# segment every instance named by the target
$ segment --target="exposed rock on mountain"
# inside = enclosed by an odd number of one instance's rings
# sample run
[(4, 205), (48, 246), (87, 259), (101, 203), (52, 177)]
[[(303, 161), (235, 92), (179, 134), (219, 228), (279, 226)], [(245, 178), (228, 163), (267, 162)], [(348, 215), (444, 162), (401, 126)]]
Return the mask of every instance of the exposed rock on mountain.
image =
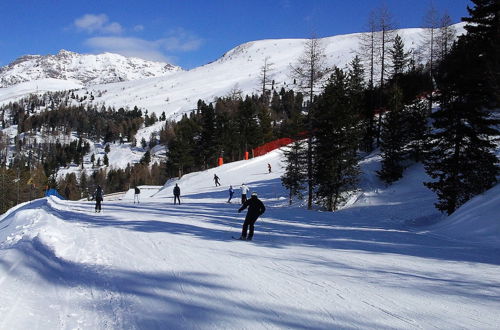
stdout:
[(66, 50), (61, 50), (57, 55), (26, 55), (19, 58), (7, 66), (0, 68), (0, 87), (7, 87), (24, 82), (48, 78), (52, 78), (64, 80), (74, 79), (79, 81), (86, 86), (90, 85), (142, 79), (150, 77), (154, 77), (165, 76), (175, 72), (182, 71), (181, 68), (167, 63), (147, 61), (142, 59), (107, 53), (96, 55), (74, 53)]

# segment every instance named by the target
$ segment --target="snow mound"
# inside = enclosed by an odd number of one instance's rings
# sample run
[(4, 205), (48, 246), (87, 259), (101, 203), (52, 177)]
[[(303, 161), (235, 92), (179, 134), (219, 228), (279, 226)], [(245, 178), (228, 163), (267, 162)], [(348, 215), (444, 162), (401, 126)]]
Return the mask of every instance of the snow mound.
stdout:
[(487, 191), (481, 195), (475, 197), (463, 205), (451, 215), (432, 227), (433, 231), (438, 234), (457, 239), (484, 245), (496, 246), (500, 246), (500, 214), (499, 210), (500, 200), (500, 184)]

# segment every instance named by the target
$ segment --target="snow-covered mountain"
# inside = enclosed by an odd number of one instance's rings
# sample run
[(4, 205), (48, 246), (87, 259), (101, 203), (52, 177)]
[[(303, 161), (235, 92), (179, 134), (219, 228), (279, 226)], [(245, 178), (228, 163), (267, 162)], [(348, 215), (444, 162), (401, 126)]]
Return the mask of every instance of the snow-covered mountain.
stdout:
[[(267, 73), (269, 79), (274, 81), (274, 87), (278, 92), (281, 88), (298, 90), (298, 86), (294, 85), (294, 80), (291, 76), (291, 69), (293, 65), (297, 65), (298, 59), (302, 56), (307, 39), (275, 39), (254, 41), (240, 45), (229, 51), (216, 61), (188, 71), (178, 72), (165, 77), (156, 78), (105, 85), (96, 85), (89, 87), (90, 91), (101, 96), (94, 101), (116, 106), (137, 106), (159, 114), (164, 111), (167, 115), (174, 118), (194, 108), (198, 98), (210, 103), (217, 97), (226, 96), (234, 90), (240, 90), (243, 95), (261, 92), (260, 74), (265, 62), (271, 63), (270, 69)], [(320, 39), (321, 45), (324, 49), (326, 66), (345, 68), (360, 51), (361, 33), (329, 37)], [(406, 50), (417, 51), (423, 36), (423, 29), (414, 28), (412, 29), (403, 29), (396, 32), (404, 39)], [(464, 33), (463, 24), (456, 24), (455, 28), (458, 35)]]
[[(279, 91), (283, 87), (290, 89), (297, 89), (291, 77), (291, 68), (303, 53), (306, 39), (273, 39), (247, 42), (228, 51), (222, 57), (215, 61), (188, 71), (175, 68), (164, 75), (143, 75), (143, 79), (121, 79), (129, 80), (118, 83), (107, 83), (111, 81), (116, 82), (120, 79), (105, 81), (111, 78), (106, 75), (106, 70), (98, 71), (99, 77), (86, 79), (86, 89), (98, 96), (93, 101), (117, 107), (132, 107), (137, 106), (160, 115), (164, 110), (167, 116), (174, 118), (196, 107), (198, 98), (210, 103), (217, 97), (225, 96), (233, 90), (239, 90), (244, 94), (259, 93), (260, 87), (259, 76), (265, 61), (272, 64), (268, 73), (269, 78), (275, 81), (274, 88)], [(360, 33), (329, 37), (320, 39), (326, 56), (326, 64), (331, 67), (336, 66), (343, 68), (359, 53)], [(407, 50), (417, 50), (424, 34), (422, 28), (398, 29), (398, 34), (403, 38)], [(0, 103), (14, 100), (9, 95), (19, 96), (7, 88), (0, 89)], [(125, 62), (130, 60), (119, 55), (105, 54), (108, 60)], [(464, 33), (463, 22), (454, 26), (458, 35)], [(88, 62), (96, 61), (96, 55), (85, 55)], [(110, 76), (114, 78), (119, 69), (113, 70), (111, 65)], [(74, 58), (67, 51), (60, 58)], [(95, 65), (89, 65), (90, 71), (94, 73)], [(36, 92), (34, 83), (31, 92)], [(103, 84), (93, 85), (101, 80)], [(71, 76), (61, 77), (68, 80)], [(74, 64), (78, 70), (78, 61)], [(34, 74), (31, 79), (38, 79)], [(55, 68), (60, 64), (54, 63)], [(39, 83), (35, 87), (40, 88)], [(35, 66), (32, 71), (36, 72)]]
[[(228, 51), (222, 57), (215, 61), (188, 71), (166, 65), (172, 70), (165, 69), (165, 63), (156, 63), (127, 58), (114, 54), (90, 55), (81, 55), (65, 51), (53, 56), (31, 56), (19, 60), (0, 70), (0, 79), (7, 77), (22, 77), (29, 80), (9, 87), (0, 88), (0, 104), (8, 103), (33, 93), (39, 94), (50, 91), (77, 89), (80, 95), (92, 94), (95, 98), (82, 101), (102, 105), (129, 108), (136, 106), (151, 113), (155, 113), (159, 116), (163, 112), (171, 119), (179, 118), (183, 113), (192, 111), (199, 99), (210, 102), (237, 89), (244, 94), (260, 93), (261, 86), (259, 79), (262, 67), (266, 61), (271, 64), (267, 74), (269, 79), (274, 81), (274, 89), (278, 91), (283, 87), (287, 89), (298, 89), (291, 77), (291, 66), (296, 64), (303, 52), (306, 39), (273, 39), (247, 42)], [(331, 67), (336, 66), (343, 68), (359, 53), (360, 33), (324, 38), (320, 40), (326, 56), (326, 64)], [(402, 37), (408, 50), (418, 48), (423, 34), (423, 29), (399, 29), (398, 34)], [(164, 123), (159, 122), (155, 125), (140, 129), (136, 136), (136, 141), (149, 140), (151, 134), (160, 130)], [(130, 157), (115, 158), (110, 154), (110, 164), (121, 168), (128, 165), (123, 159), (134, 161), (142, 156), (136, 150), (130, 149)], [(104, 81), (115, 79), (122, 70), (127, 73), (128, 81), (109, 83)], [(45, 68), (50, 68), (56, 78), (42, 78)], [(15, 127), (6, 132), (13, 139), (17, 132)], [(458, 35), (463, 32), (463, 23), (455, 26)], [(101, 80), (101, 84), (91, 85)], [(127, 71), (123, 68), (134, 68)], [(162, 71), (163, 75), (155, 73)], [(129, 63), (143, 63), (133, 65)]]
[(80, 82), (84, 85), (103, 84), (124, 81), (134, 80), (168, 75), (172, 73), (182, 71), (181, 68), (167, 63), (147, 61), (139, 58), (127, 57), (121, 55), (109, 53), (105, 53), (97, 55), (85, 54), (80, 54), (65, 50), (61, 50), (55, 55), (28, 55), (20, 57), (10, 64), (4, 67), (0, 68), (0, 87), (12, 86), (24, 82), (50, 78), (62, 80), (76, 80)]

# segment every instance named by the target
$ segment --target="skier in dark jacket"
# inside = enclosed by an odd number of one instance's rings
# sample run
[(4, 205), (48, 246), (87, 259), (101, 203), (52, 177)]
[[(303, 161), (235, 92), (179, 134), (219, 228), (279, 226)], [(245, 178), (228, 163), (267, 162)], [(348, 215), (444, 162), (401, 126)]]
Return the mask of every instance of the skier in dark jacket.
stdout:
[(95, 212), (101, 212), (101, 203), (103, 200), (103, 191), (100, 185), (98, 185), (94, 194), (94, 198), (96, 202), (95, 208)]
[(176, 203), (177, 200), (179, 205), (180, 205), (180, 188), (177, 183), (173, 189), (174, 199), (174, 206)]
[[(258, 199), (256, 191), (251, 194), (251, 198), (244, 202), (244, 203), (237, 212), (239, 213), (248, 207), (247, 215), (246, 215), (242, 230), (242, 233), (239, 239), (242, 240), (252, 240), (254, 232), (254, 225), (259, 216), (263, 214), (266, 210), (264, 204)], [(249, 228), (248, 237), (247, 232)]]
[(214, 178), (215, 186), (219, 186), (221, 185), (219, 181), (221, 179), (215, 174), (214, 173)]
[(139, 202), (140, 189), (136, 186), (135, 185), (134, 192), (134, 205), (136, 202), (136, 200), (138, 204)]

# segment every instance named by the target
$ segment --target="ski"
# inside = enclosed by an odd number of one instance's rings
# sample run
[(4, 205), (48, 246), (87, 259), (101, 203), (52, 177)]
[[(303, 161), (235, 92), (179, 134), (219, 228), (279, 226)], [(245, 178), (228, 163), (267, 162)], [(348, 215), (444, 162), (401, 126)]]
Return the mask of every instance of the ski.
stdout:
[(241, 239), (238, 237), (232, 236), (232, 238), (236, 240), (247, 241), (251, 241), (253, 240), (248, 240), (244, 239), (246, 240)]

